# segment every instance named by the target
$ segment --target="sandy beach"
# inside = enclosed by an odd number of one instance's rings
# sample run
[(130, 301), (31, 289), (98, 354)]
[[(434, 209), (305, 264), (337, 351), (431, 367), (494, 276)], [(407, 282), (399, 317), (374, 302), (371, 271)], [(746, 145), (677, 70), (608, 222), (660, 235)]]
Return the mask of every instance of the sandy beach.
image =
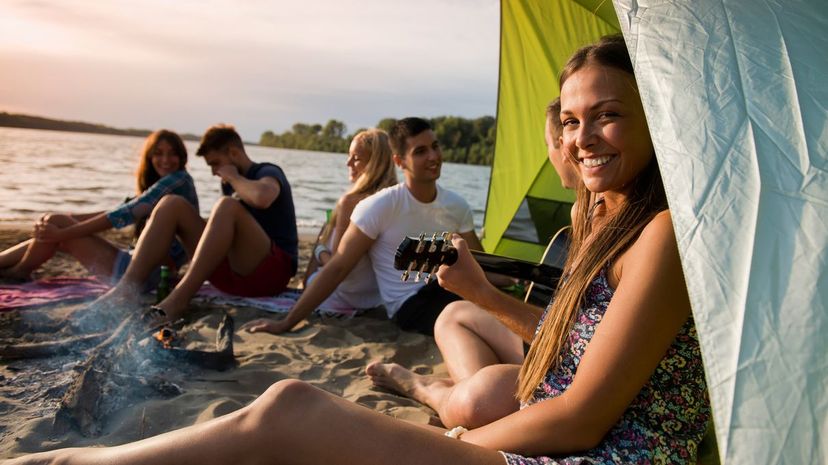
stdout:
[[(60, 400), (77, 376), (78, 367), (89, 357), (88, 352), (30, 360), (0, 361), (0, 458), (9, 458), (25, 453), (64, 447), (96, 445), (115, 445), (136, 440), (224, 415), (249, 403), (273, 383), (281, 379), (296, 378), (357, 403), (395, 417), (423, 423), (429, 422), (435, 413), (418, 403), (386, 391), (373, 389), (363, 372), (366, 364), (374, 360), (394, 361), (414, 368), (417, 372), (444, 374), (445, 368), (433, 339), (417, 334), (401, 332), (381, 314), (371, 314), (347, 320), (314, 317), (290, 334), (278, 336), (237, 332), (233, 340), (237, 367), (222, 371), (204, 369), (182, 362), (149, 362), (136, 371), (175, 385), (181, 392), (168, 398), (158, 395), (133, 396), (123, 401), (124, 406), (108, 415), (98, 426), (100, 434), (85, 437), (75, 429), (61, 431), (52, 426)], [(59, 337), (59, 332), (21, 331), (26, 322), (60, 321), (63, 315), (83, 310), (85, 304), (55, 302), (49, 305), (0, 314), (0, 344), (46, 341)], [(250, 308), (194, 305), (190, 320), (179, 333), (187, 348), (208, 347), (216, 337), (216, 330), (224, 310), (235, 319), (236, 327), (266, 313)], [(86, 270), (71, 258), (58, 256), (34, 275), (36, 279), (59, 276), (85, 276)], [(27, 237), (29, 225), (0, 224), (0, 247), (5, 248)], [(312, 237), (306, 236), (301, 239), (300, 270), (304, 270), (310, 251)], [(106, 237), (122, 243), (128, 240), (128, 234), (116, 233)], [(113, 390), (105, 396), (124, 395)], [(298, 275), (291, 286), (302, 282)]]

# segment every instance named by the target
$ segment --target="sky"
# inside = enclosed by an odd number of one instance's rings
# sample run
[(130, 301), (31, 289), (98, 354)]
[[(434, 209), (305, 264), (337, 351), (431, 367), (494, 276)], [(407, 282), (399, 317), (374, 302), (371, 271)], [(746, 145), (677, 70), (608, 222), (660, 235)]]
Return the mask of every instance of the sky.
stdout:
[(355, 2), (327, 0), (0, 0), (0, 111), (105, 124), (119, 128), (168, 129), (199, 134), (218, 121), (235, 125), (246, 141), (257, 141), (266, 129), (279, 133), (298, 122), (323, 124), (332, 118), (345, 122), (349, 132), (374, 125), (384, 117), (459, 115), (472, 118), (496, 113), (499, 48), (499, 2), (495, 0), (361, 0)]

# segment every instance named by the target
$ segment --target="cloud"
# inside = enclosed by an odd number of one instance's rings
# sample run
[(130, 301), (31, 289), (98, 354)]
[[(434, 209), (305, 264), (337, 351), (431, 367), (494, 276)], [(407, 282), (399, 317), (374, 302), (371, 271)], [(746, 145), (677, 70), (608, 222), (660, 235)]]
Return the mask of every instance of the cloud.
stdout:
[(324, 123), (329, 118), (344, 120), (351, 129), (376, 123), (383, 116), (456, 114), (470, 117), (495, 113), (498, 48), (498, 3), (492, 0), (397, 2), (365, 0), (357, 4), (332, 0), (274, 2), (257, 0), (235, 3), (223, 0), (165, 2), (161, 0), (90, 2), (79, 0), (7, 0), (0, 8), (0, 111), (5, 104), (46, 115), (137, 127), (169, 127), (194, 133), (217, 121), (234, 122), (248, 139), (256, 139), (267, 128), (278, 132), (299, 121)]

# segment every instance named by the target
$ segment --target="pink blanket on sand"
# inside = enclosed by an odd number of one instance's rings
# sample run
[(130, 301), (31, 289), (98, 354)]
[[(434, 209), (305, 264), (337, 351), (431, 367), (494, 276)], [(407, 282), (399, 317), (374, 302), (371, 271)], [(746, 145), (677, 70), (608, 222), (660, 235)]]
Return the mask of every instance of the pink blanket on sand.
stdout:
[[(93, 278), (58, 277), (14, 285), (0, 285), (0, 312), (60, 302), (64, 303), (96, 298), (110, 289), (110, 285)], [(248, 298), (229, 295), (217, 290), (206, 282), (199, 290), (193, 301), (221, 305), (251, 307), (274, 313), (287, 313), (301, 294), (301, 290), (289, 289), (275, 297)], [(358, 310), (351, 308), (318, 308), (315, 313), (323, 316), (349, 318), (359, 314)]]
[(0, 285), (0, 312), (20, 308), (43, 305), (59, 301), (74, 301), (94, 298), (106, 292), (111, 287), (93, 278), (56, 277), (21, 284), (7, 285)]

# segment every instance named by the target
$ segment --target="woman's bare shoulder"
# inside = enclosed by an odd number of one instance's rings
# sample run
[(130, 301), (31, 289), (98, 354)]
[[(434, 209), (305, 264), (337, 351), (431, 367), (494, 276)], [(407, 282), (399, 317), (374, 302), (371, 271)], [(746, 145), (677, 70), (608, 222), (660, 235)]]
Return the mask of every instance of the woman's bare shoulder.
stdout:
[(678, 254), (675, 236), (669, 210), (663, 210), (654, 216), (644, 227), (639, 236), (633, 243), (614, 263), (611, 270), (610, 284), (614, 287), (620, 281), (625, 269), (632, 263), (642, 264), (647, 263), (653, 263), (661, 258), (665, 254)]
[(643, 242), (649, 242), (654, 240), (659, 242), (666, 241), (670, 241), (675, 242), (675, 237), (670, 210), (663, 210), (655, 215), (643, 229), (640, 236), (636, 241), (636, 243)]
[(352, 211), (359, 202), (367, 197), (365, 194), (346, 193), (340, 198), (338, 202), (338, 206), (344, 211)]

